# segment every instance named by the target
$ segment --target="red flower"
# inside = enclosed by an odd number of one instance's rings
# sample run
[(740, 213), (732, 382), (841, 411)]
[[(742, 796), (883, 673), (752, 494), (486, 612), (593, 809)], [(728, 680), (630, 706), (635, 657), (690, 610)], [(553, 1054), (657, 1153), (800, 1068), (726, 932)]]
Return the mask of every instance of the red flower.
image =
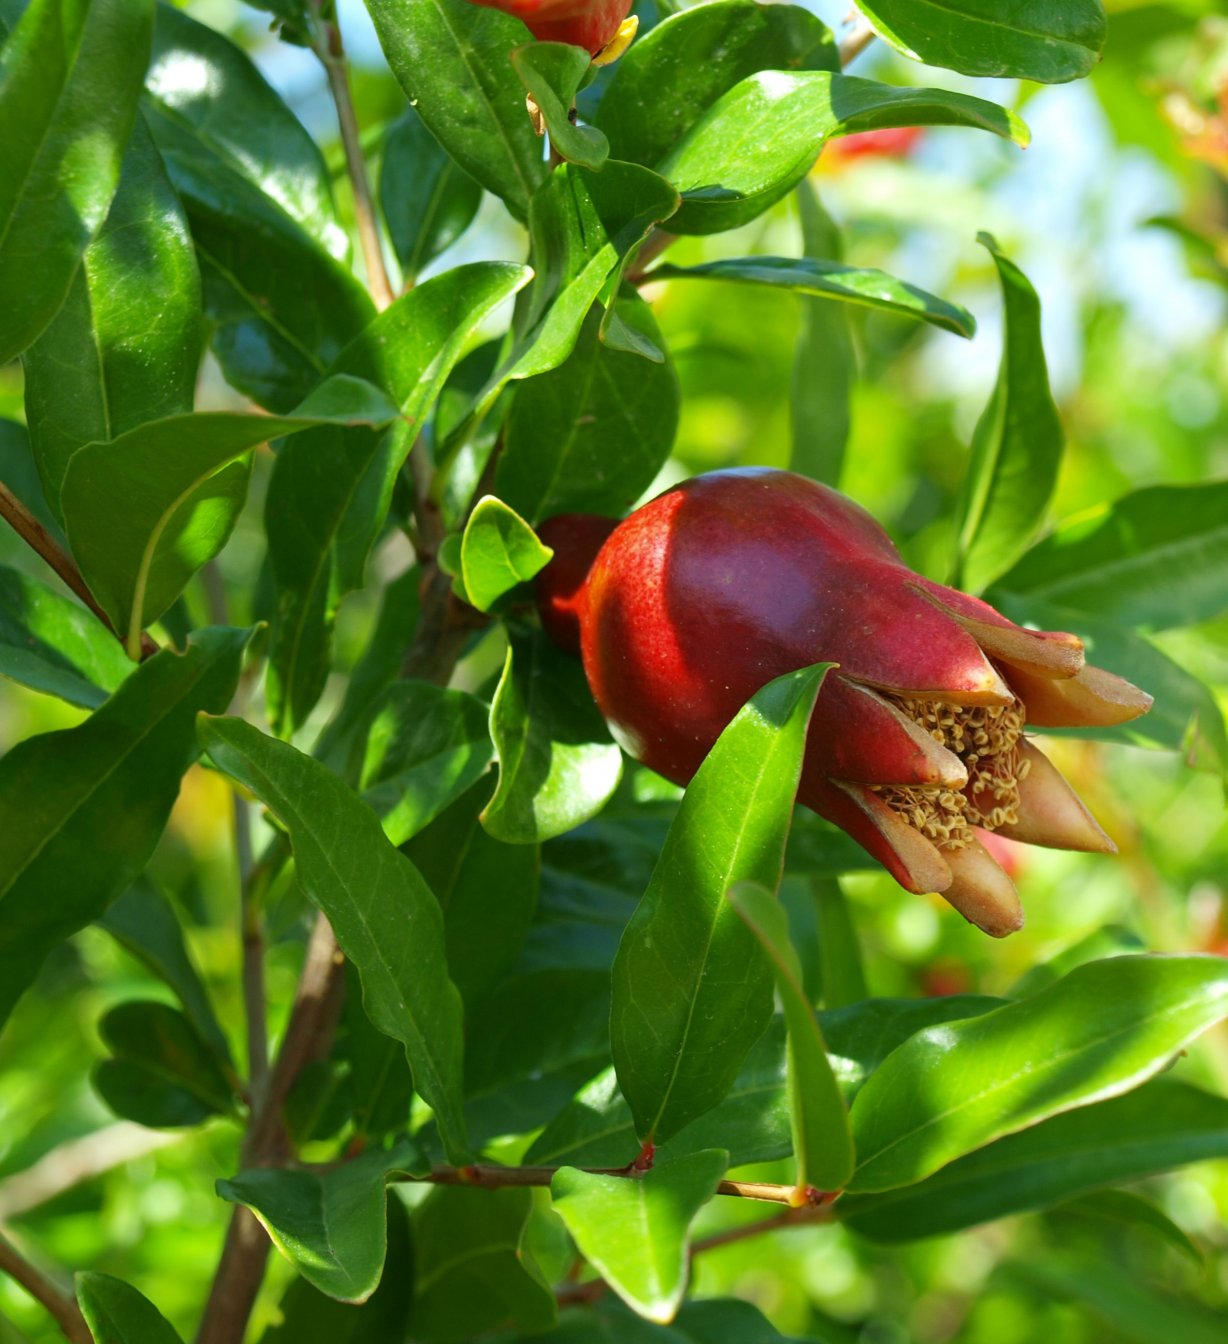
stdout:
[(552, 520), (540, 530), (557, 554), (539, 584), (543, 620), (558, 642), (580, 648), (590, 689), (617, 739), (628, 753), (676, 783), (688, 782), (724, 727), (756, 690), (779, 675), (817, 661), (836, 662), (821, 690), (808, 739), (798, 800), (849, 833), (909, 891), (939, 891), (972, 922), (998, 937), (1022, 926), (1022, 911), (1013, 884), (976, 837), (981, 829), (1049, 847), (1113, 853), (1115, 848), (1056, 769), (1023, 733), (1024, 726), (1116, 725), (1146, 712), (1152, 698), (1119, 677), (1085, 664), (1081, 640), (1072, 634), (1030, 631), (1013, 624), (984, 602), (917, 575), (904, 565), (888, 536), (864, 510), (829, 488), (780, 470), (750, 469), (710, 473), (667, 492), (620, 523), (577, 516)]
[(612, 41), (632, 7), (633, 0), (473, 0), (471, 2), (500, 10), (522, 20), (537, 40), (580, 46), (595, 55)]

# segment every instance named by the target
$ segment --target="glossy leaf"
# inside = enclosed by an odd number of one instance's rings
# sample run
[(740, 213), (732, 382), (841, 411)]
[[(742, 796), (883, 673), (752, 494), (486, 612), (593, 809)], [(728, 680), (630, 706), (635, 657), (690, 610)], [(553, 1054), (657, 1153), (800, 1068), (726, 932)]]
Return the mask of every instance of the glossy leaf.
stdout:
[(809, 1187), (826, 1192), (842, 1190), (852, 1173), (855, 1159), (847, 1109), (836, 1080), (819, 1023), (803, 987), (801, 967), (789, 938), (788, 915), (771, 891), (756, 882), (740, 882), (731, 887), (728, 898), (764, 950), (772, 966), (787, 1025), (789, 1095), (793, 1149), (797, 1164), (797, 1186), (801, 1193)]
[(669, 16), (648, 33), (639, 37), (616, 65), (613, 78), (600, 103), (597, 122), (609, 138), (614, 157), (655, 166), (716, 99), (743, 79), (761, 70), (839, 70), (838, 54), (833, 33), (808, 11), (797, 5), (762, 5), (745, 0), (720, 0)]
[(4, 914), (0, 937), (0, 1026), (53, 947), (98, 917), (141, 873), (166, 823), (184, 772), (196, 758), (195, 717), (198, 711), (222, 712), (234, 692), (247, 631), (212, 629), (196, 633), (183, 654), (165, 649), (141, 665), (88, 721), (75, 728), (32, 737), (12, 748), (0, 762), (0, 815), (9, 819), (0, 829), (0, 907)]
[(660, 165), (660, 171), (683, 193), (683, 204), (669, 224), (671, 232), (694, 234), (716, 233), (749, 222), (785, 195), (807, 174), (828, 138), (862, 131), (912, 125), (952, 125), (976, 127), (1026, 145), (1028, 132), (1013, 112), (970, 96), (934, 89), (892, 87), (866, 79), (821, 71), (793, 73), (768, 71), (747, 77), (714, 102)]
[(1077, 0), (1056, 6), (1045, 0), (1029, 0), (1004, 7), (995, 0), (965, 0), (956, 7), (924, 0), (868, 0), (859, 6), (879, 34), (900, 52), (926, 64), (953, 69), (966, 75), (1029, 79), (1044, 83), (1059, 83), (1087, 76), (1099, 59), (1107, 34), (1102, 0)]
[(338, 370), (376, 382), (394, 399), (406, 424), (382, 437), (365, 430), (324, 430), (282, 447), (271, 479), (265, 505), (270, 554), (278, 590), (278, 608), (272, 636), (268, 690), (271, 718), (279, 733), (298, 727), (321, 695), (328, 669), (332, 625), (340, 595), (362, 585), (367, 557), (386, 519), (397, 474), (448, 375), (478, 325), (528, 281), (528, 269), (504, 263), (478, 263), (457, 268), (415, 288), (385, 311), (339, 359)]
[(118, 188), (101, 232), (86, 249), (62, 309), (23, 358), (27, 420), (47, 499), (59, 514), (61, 488), (71, 454), (87, 443), (112, 439), (142, 423), (191, 410), (202, 343), (200, 279), (183, 212), (143, 120), (138, 116), (126, 149)]
[[(750, 1302), (734, 1298), (692, 1300), (684, 1304), (672, 1327), (690, 1344), (790, 1344), (793, 1338), (781, 1335), (757, 1307)], [(824, 1344), (824, 1335), (807, 1332), (813, 1344)]]
[(165, 611), (195, 572), (224, 546), (246, 494), (248, 464), (238, 461), (260, 443), (325, 423), (385, 425), (397, 417), (397, 408), (374, 386), (340, 374), (326, 382), (288, 418), (219, 412), (174, 416), (142, 425), (112, 441), (87, 444), (71, 457), (60, 500), (73, 553), (93, 593), (126, 638), (130, 653), (139, 647), (140, 631)]
[(724, 897), (735, 881), (754, 880), (775, 886), (780, 877), (808, 722), (826, 666), (790, 673), (758, 691), (724, 731), (689, 785), (645, 894), (624, 933), (613, 968), (611, 1043), (619, 1084), (630, 1105), (641, 1141), (662, 1143), (726, 1097), (749, 1050), (770, 1021), (772, 1010), (771, 972), (754, 939)]
[(584, 1257), (631, 1308), (648, 1319), (666, 1324), (674, 1318), (685, 1292), (689, 1257), (689, 1227), (696, 1214), (713, 1196), (728, 1164), (728, 1153), (718, 1150), (706, 1150), (660, 1164), (636, 1178), (601, 1175), (564, 1166), (551, 1180), (552, 1207), (559, 1214)]
[(879, 271), (853, 268), (835, 262), (808, 258), (748, 257), (724, 259), (685, 268), (665, 263), (652, 272), (653, 279), (711, 279), (765, 285), (812, 296), (833, 299), (916, 318), (968, 338), (975, 333), (975, 320), (967, 310)]
[[(515, 394), (496, 475), (496, 492), (527, 517), (536, 520), (576, 510), (617, 516), (625, 512), (653, 482), (673, 446), (681, 405), (678, 378), (672, 362), (650, 363), (639, 356), (615, 350), (599, 338), (600, 312), (595, 308), (589, 312), (573, 352), (557, 369), (526, 382)], [(661, 341), (649, 307), (638, 299), (619, 299), (616, 308)]]
[(1135, 628), (1161, 630), (1208, 620), (1228, 610), (1228, 595), (1222, 578), (1228, 563), (1228, 481), (1145, 488), (1090, 510), (1066, 522), (1019, 560), (997, 583), (1001, 589)]
[(919, 1181), (957, 1157), (1061, 1112), (1125, 1092), (1160, 1070), (1188, 1041), (1228, 1013), (1228, 965), (1222, 959), (1198, 956), (1125, 956), (1081, 966), (1047, 990), (968, 1022), (921, 1032), (894, 1053), (860, 1093), (851, 1113), (859, 1163), (850, 1188), (872, 1192)]
[(400, 1042), (379, 1031), (372, 1023), (363, 1006), (361, 980), (354, 965), (347, 963), (343, 1019), (345, 1031), (344, 1054), (349, 1066), (350, 1107), (356, 1132), (369, 1138), (401, 1134), (406, 1128), (412, 1101), (413, 1084), (405, 1051)]
[(18, 571), (0, 565), (0, 676), (90, 710), (99, 707), (134, 668), (114, 636), (95, 616), (79, 604)]
[(133, 1287), (112, 1276), (96, 1272), (80, 1272), (75, 1277), (77, 1299), (96, 1344), (181, 1344), (179, 1335), (157, 1309)]
[(471, 7), (466, 0), (368, 0), (367, 5), (391, 70), (429, 130), (457, 164), (523, 218), (534, 190), (547, 177), (542, 144), (533, 129), (524, 105), (524, 90), (508, 59), (509, 52), (524, 41), (525, 29), (518, 21), (494, 10)]
[(0, 364), (12, 359), (37, 338), (62, 305), (86, 248), (104, 222), (118, 183), (124, 147), (133, 125), (152, 34), (152, 0), (31, 0), (4, 44), (0, 64), (0, 294)]
[(1002, 574), (1024, 551), (1045, 519), (1056, 484), (1064, 445), (1063, 429), (1050, 390), (1041, 333), (1041, 310), (1038, 296), (1022, 270), (1000, 252), (989, 234), (978, 235), (994, 259), (1005, 300), (1003, 350), (995, 389), (976, 428), (957, 517), (958, 553), (954, 583), (977, 593)]
[(411, 679), (393, 683), (371, 706), (369, 724), (355, 764), (359, 792), (381, 820), (385, 834), (398, 847), (420, 830), (487, 772), (492, 758), (487, 705), (471, 694)]
[(218, 1194), (228, 1201), (246, 1206), (256, 1215), (274, 1243), (307, 1281), (331, 1298), (350, 1303), (366, 1302), (379, 1282), (387, 1248), (386, 1181), (391, 1172), (421, 1170), (421, 1160), (412, 1144), (403, 1141), (387, 1152), (376, 1148), (326, 1171), (257, 1169), (217, 1183)]
[(117, 1115), (150, 1127), (191, 1127), (213, 1115), (238, 1116), (238, 1103), (231, 1080), (217, 1057), (182, 1011), (162, 1003), (132, 1000), (107, 1011), (99, 1023), (99, 1035), (112, 1054), (94, 1070), (94, 1087)]
[(476, 216), (482, 197), (482, 187), (452, 160), (423, 122), (416, 110), (409, 107), (390, 129), (383, 151), (379, 181), (380, 201), (391, 241), (406, 279), (415, 279), (422, 269), (466, 232)]
[(343, 952), (359, 969), (366, 1013), (380, 1030), (404, 1043), (418, 1091), (433, 1109), (447, 1148), (454, 1160), (463, 1160), (467, 1149), (460, 1109), (461, 1073), (461, 1004), (445, 968), (442, 920), (436, 900), (412, 864), (389, 843), (374, 813), (339, 779), (319, 763), (237, 719), (201, 719), (199, 736), (215, 765), (261, 800), (287, 828), (294, 850), (297, 879), (307, 897), (327, 915)]
[(593, 170), (601, 170), (609, 156), (609, 143), (597, 128), (573, 123), (569, 115), (574, 109), (576, 95), (589, 73), (592, 58), (583, 48), (559, 42), (533, 42), (517, 47), (511, 54), (513, 66), (538, 110), (549, 136), (552, 149), (563, 159)]
[(592, 817), (606, 803), (621, 777), (622, 758), (592, 701), (580, 664), (560, 651), (541, 633), (526, 635), (512, 631), (505, 666), (491, 707), (490, 731), (500, 763), (497, 788), (482, 814), (482, 823), (493, 837), (511, 843), (535, 843), (567, 831)]
[(26, 425), (10, 419), (0, 418), (0, 479), (60, 544), (64, 544), (63, 534), (45, 496)]
[(512, 508), (495, 496), (487, 495), (477, 502), (465, 526), (460, 549), (460, 569), (466, 601), (485, 613), (501, 598), (518, 586), (531, 580), (552, 559), (553, 551), (539, 540), (527, 522)]

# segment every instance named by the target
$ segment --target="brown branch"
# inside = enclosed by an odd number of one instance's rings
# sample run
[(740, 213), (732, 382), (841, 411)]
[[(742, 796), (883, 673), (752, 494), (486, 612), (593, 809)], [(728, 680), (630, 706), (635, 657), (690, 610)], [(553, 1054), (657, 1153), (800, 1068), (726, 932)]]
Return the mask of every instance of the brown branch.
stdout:
[(845, 68), (862, 53), (872, 43), (876, 36), (875, 31), (865, 19), (859, 19), (847, 36), (840, 42), (838, 52), (841, 68)]
[(49, 1312), (66, 1338), (74, 1344), (93, 1344), (93, 1337), (76, 1302), (22, 1256), (7, 1238), (0, 1236), (0, 1271), (7, 1274)]
[(269, 1065), (264, 957), (264, 940), (262, 920), (258, 902), (253, 899), (253, 861), (249, 804), (235, 791), (233, 795), (235, 845), (239, 880), (242, 959), (242, 994), (245, 1011), (249, 1091), (253, 1107), (261, 1107), (268, 1082)]
[(788, 1227), (829, 1223), (834, 1221), (834, 1216), (830, 1205), (812, 1205), (788, 1207), (767, 1218), (729, 1228), (693, 1242), (691, 1248), (692, 1256)]

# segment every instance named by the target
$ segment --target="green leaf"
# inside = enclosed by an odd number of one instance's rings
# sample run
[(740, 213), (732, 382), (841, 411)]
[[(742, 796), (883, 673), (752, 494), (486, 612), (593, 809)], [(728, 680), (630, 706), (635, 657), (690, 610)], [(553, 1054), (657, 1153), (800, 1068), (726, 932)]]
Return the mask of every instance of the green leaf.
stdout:
[(905, 55), (929, 65), (949, 68), (966, 75), (1028, 79), (1043, 83), (1060, 83), (1087, 76), (1100, 58), (1107, 32), (1102, 0), (1071, 0), (1057, 6), (1045, 0), (1027, 0), (1006, 7), (994, 0), (891, 0), (859, 0), (859, 6), (880, 36)]
[(482, 823), (493, 837), (512, 843), (535, 843), (567, 831), (596, 814), (612, 794), (621, 776), (622, 758), (592, 700), (580, 663), (557, 649), (540, 631), (527, 635), (512, 630), (503, 672), (491, 707), (490, 731), (500, 763), (497, 788), (482, 814)]
[(819, 938), (821, 1000), (828, 1009), (838, 1009), (868, 998), (860, 941), (847, 899), (838, 878), (816, 878), (809, 882), (815, 909)]
[(947, 1233), (1006, 1216), (1056, 1204), (1089, 1190), (1130, 1181), (1189, 1163), (1228, 1156), (1228, 1101), (1172, 1079), (1159, 1077), (1122, 1096), (1062, 1114), (968, 1154), (920, 1182), (878, 1194), (844, 1196), (840, 1203), (840, 1217), (860, 1234), (877, 1241), (906, 1241)]
[[(538, 520), (575, 510), (618, 516), (624, 513), (654, 481), (673, 445), (679, 417), (680, 397), (678, 377), (672, 362), (648, 363), (641, 356), (616, 350), (598, 337), (602, 313), (595, 307), (588, 314), (573, 352), (557, 369), (525, 382), (517, 391), (506, 427), (504, 449), (498, 462), (495, 484), (498, 494), (527, 517)], [(639, 299), (619, 298), (613, 309), (659, 342), (660, 334), (648, 305)]]
[(418, 1252), (413, 1324), (414, 1336), (426, 1344), (460, 1344), (508, 1323), (532, 1332), (550, 1329), (557, 1313), (553, 1293), (532, 1270), (532, 1262), (523, 1251), (523, 1234), (533, 1200), (530, 1190), (508, 1188), (493, 1191), (439, 1187), (414, 1212), (413, 1225)]
[(1139, 1195), (1127, 1191), (1110, 1189), (1090, 1192), (1058, 1205), (1052, 1212), (1060, 1216), (1149, 1228), (1168, 1244), (1197, 1265), (1202, 1265), (1204, 1258), (1201, 1251), (1179, 1225), (1155, 1204)]
[(363, 1007), (360, 976), (352, 964), (346, 963), (346, 995), (343, 1009), (345, 1030), (344, 1053), (350, 1067), (350, 1101), (356, 1131), (367, 1137), (381, 1137), (403, 1133), (407, 1125), (412, 1099), (413, 1086), (405, 1051), (400, 1042), (382, 1033), (374, 1026)]
[(404, 1140), (389, 1151), (375, 1149), (320, 1174), (309, 1170), (257, 1169), (217, 1182), (217, 1193), (225, 1200), (248, 1207), (264, 1226), (271, 1240), (309, 1283), (331, 1298), (350, 1303), (366, 1302), (379, 1283), (387, 1248), (386, 1181), (393, 1172), (422, 1170), (421, 1158), (412, 1144)]
[(359, 968), (366, 1012), (377, 1028), (404, 1043), (418, 1091), (434, 1110), (447, 1150), (454, 1160), (465, 1160), (467, 1149), (461, 1112), (461, 1004), (445, 968), (442, 918), (436, 900), (412, 864), (389, 843), (374, 813), (339, 779), (319, 763), (237, 719), (201, 719), (198, 734), (215, 765), (269, 806), (291, 835), (298, 883), (311, 901), (328, 917), (343, 953)]
[(181, 1344), (180, 1337), (156, 1308), (134, 1288), (114, 1277), (96, 1272), (80, 1272), (75, 1277), (77, 1299), (96, 1344)]
[(21, 352), (37, 338), (62, 305), (86, 247), (102, 226), (118, 184), (124, 147), (133, 125), (152, 34), (152, 0), (31, 0), (4, 44), (0, 62), (0, 294), (0, 365)]
[(416, 110), (409, 107), (392, 126), (384, 146), (379, 182), (380, 201), (391, 241), (406, 280), (415, 280), (422, 268), (459, 239), (471, 225), (481, 203), (482, 187), (453, 161), (425, 125)]
[(143, 120), (138, 116), (125, 153), (119, 185), (102, 230), (86, 250), (63, 307), (24, 357), (25, 401), (30, 434), (47, 498), (59, 516), (61, 487), (71, 454), (87, 443), (112, 439), (144, 422), (191, 410), (202, 341), (200, 278), (183, 211)]
[(524, 90), (508, 59), (509, 52), (524, 40), (525, 29), (518, 21), (494, 10), (472, 8), (466, 0), (368, 0), (368, 7), (391, 70), (432, 135), (463, 170), (505, 201), (514, 214), (524, 218), (531, 195), (547, 175), (542, 146), (532, 127), (524, 103)]
[(646, 892), (625, 931), (614, 963), (611, 1045), (620, 1085), (630, 1105), (641, 1141), (661, 1143), (720, 1102), (729, 1091), (750, 1048), (769, 1023), (772, 1010), (771, 972), (755, 941), (724, 898), (733, 882), (750, 879), (775, 886), (781, 873), (808, 722), (827, 665), (778, 677), (754, 696), (721, 735), (687, 789)]
[(238, 1102), (231, 1079), (215, 1054), (183, 1012), (160, 1002), (133, 1000), (107, 1011), (99, 1023), (99, 1034), (113, 1056), (101, 1062), (94, 1073), (94, 1087), (117, 1115), (150, 1127), (190, 1127), (213, 1115), (238, 1116)]
[(1125, 956), (1081, 966), (1049, 989), (965, 1023), (923, 1031), (897, 1050), (861, 1091), (851, 1113), (859, 1163), (850, 1188), (873, 1192), (919, 1181), (957, 1157), (1056, 1114), (1130, 1090), (1162, 1068), (1188, 1041), (1228, 1013), (1228, 962), (1207, 956)]
[(993, 257), (1002, 286), (1004, 303), (1004, 334), (1002, 355), (995, 389), (975, 431), (957, 516), (958, 552), (953, 583), (980, 592), (1021, 556), (1045, 519), (1056, 484), (1064, 445), (1063, 429), (1050, 390), (1041, 333), (1040, 298), (1022, 271), (999, 251), (992, 237), (983, 233), (977, 236)]
[(46, 499), (26, 425), (13, 420), (0, 417), (0, 478), (14, 495), (19, 499), (58, 542), (64, 543), (63, 533)]
[(589, 74), (592, 58), (582, 47), (558, 42), (531, 42), (518, 47), (511, 52), (511, 61), (529, 96), (537, 107), (548, 132), (552, 149), (562, 158), (593, 170), (601, 170), (609, 156), (609, 145), (605, 136), (593, 127), (574, 124), (570, 118), (577, 94)]
[(222, 550), (245, 498), (249, 464), (238, 461), (260, 443), (322, 424), (386, 424), (397, 418), (397, 408), (373, 385), (338, 374), (323, 384), (289, 417), (273, 417), (220, 412), (179, 415), (143, 424), (114, 440), (88, 444), (72, 455), (60, 497), (71, 548), (93, 593), (126, 639), (130, 655), (139, 650), (140, 632), (168, 608), (200, 566)]
[(337, 370), (378, 383), (393, 399), (406, 423), (382, 437), (365, 430), (325, 429), (285, 446), (277, 457), (266, 500), (266, 526), (279, 603), (272, 635), (268, 689), (271, 719), (279, 732), (288, 733), (301, 724), (321, 694), (327, 676), (332, 625), (341, 595), (362, 585), (368, 555), (386, 520), (397, 475), (447, 376), (475, 330), (495, 309), (530, 279), (526, 267), (486, 262), (458, 267), (413, 289), (380, 315), (340, 357)]
[(53, 947), (95, 919), (140, 874), (164, 828), (185, 770), (196, 759), (195, 718), (198, 711), (222, 712), (235, 691), (247, 630), (210, 629), (193, 634), (185, 653), (164, 650), (142, 664), (89, 720), (75, 728), (32, 737), (9, 750), (0, 766), (0, 878), (0, 1026)]
[(189, 955), (181, 928), (169, 898), (159, 891), (146, 878), (140, 878), (95, 921), (123, 947), (170, 987), (179, 999), (190, 1023), (218, 1060), (228, 1064), (230, 1060), (229, 1046), (219, 1025), (207, 992)]
[(1222, 579), (1228, 563), (1228, 480), (1191, 485), (1157, 486), (1139, 490), (1072, 518), (1027, 553), (995, 586), (1004, 591), (1040, 600), (1134, 628), (1161, 630), (1208, 620), (1228, 610), (1228, 591)]
[(1122, 924), (1104, 924), (1069, 944), (1047, 960), (1034, 964), (1010, 986), (1005, 997), (1016, 999), (1028, 997), (1051, 985), (1079, 966), (1089, 962), (1127, 953), (1136, 953), (1146, 951), (1145, 943), (1136, 932)]
[(674, 1317), (684, 1296), (689, 1265), (689, 1227), (696, 1214), (713, 1196), (728, 1164), (728, 1153), (718, 1150), (705, 1150), (661, 1164), (634, 1178), (593, 1174), (565, 1166), (551, 1180), (551, 1202), (586, 1259), (633, 1310), (650, 1320), (668, 1324)]
[(614, 76), (600, 103), (596, 121), (609, 138), (613, 157), (655, 166), (717, 98), (745, 78), (762, 70), (839, 70), (839, 60), (833, 33), (808, 11), (797, 5), (762, 5), (745, 0), (718, 0), (671, 16), (636, 41), (615, 66)]
[(847, 1184), (856, 1163), (847, 1110), (836, 1080), (818, 1021), (803, 988), (801, 966), (790, 941), (787, 913), (771, 891), (756, 882), (735, 883), (727, 897), (754, 935), (771, 963), (788, 1028), (788, 1072), (793, 1148), (797, 1163), (798, 1190), (839, 1191)]
[[(790, 394), (792, 445), (790, 466), (794, 470), (832, 486), (838, 486), (850, 429), (850, 399), (857, 368), (848, 313), (839, 305), (806, 300), (801, 303), (801, 328), (795, 349)], [(796, 189), (804, 258), (819, 260), (826, 258), (842, 262), (843, 246), (839, 229), (827, 214), (809, 181), (803, 178)]]
[(376, 812), (390, 841), (399, 846), (418, 832), (487, 772), (492, 758), (487, 705), (467, 692), (445, 689), (423, 681), (405, 680), (390, 685), (370, 706), (369, 727), (358, 745), (354, 773), (365, 802)]
[(671, 233), (704, 234), (728, 230), (757, 217), (791, 190), (809, 171), (827, 139), (861, 131), (913, 125), (958, 125), (984, 129), (1024, 145), (1029, 136), (1022, 122), (1008, 110), (977, 98), (935, 89), (892, 87), (870, 80), (822, 71), (788, 72), (768, 71), (746, 77), (711, 105), (660, 165), (660, 171), (683, 193), (683, 204), (669, 224)]
[(42, 583), (8, 567), (0, 566), (0, 674), (18, 683), (89, 709), (98, 708), (134, 668), (113, 634), (77, 602), (62, 596)]
[(480, 611), (487, 612), (501, 598), (518, 586), (531, 580), (553, 557), (552, 549), (540, 542), (529, 524), (511, 507), (492, 495), (485, 495), (478, 501), (467, 521), (462, 539), (460, 557), (461, 574), (466, 600)]
[(651, 272), (652, 279), (711, 279), (763, 285), (817, 297), (828, 298), (915, 318), (968, 338), (975, 333), (975, 320), (967, 310), (880, 271), (854, 268), (835, 262), (809, 258), (747, 257), (723, 259), (686, 268), (664, 263)]

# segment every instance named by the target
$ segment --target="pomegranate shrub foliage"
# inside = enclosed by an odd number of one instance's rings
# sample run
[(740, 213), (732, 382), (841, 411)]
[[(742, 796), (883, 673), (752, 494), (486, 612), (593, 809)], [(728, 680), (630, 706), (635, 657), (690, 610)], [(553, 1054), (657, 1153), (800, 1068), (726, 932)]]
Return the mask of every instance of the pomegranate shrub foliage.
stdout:
[[(297, 47), (340, 127), (326, 154), (242, 47), (195, 15), (152, 0), (15, 0), (0, 7), (0, 446), (0, 672), (14, 684), (0, 776), (0, 1339), (124, 1344), (602, 1339), (612, 1344), (983, 1339), (1159, 1340), (1220, 1338), (1224, 1291), (1176, 1216), (1224, 1196), (1214, 1179), (1181, 1188), (1159, 1174), (1228, 1153), (1223, 1034), (1228, 998), (1213, 822), (1179, 802), (1228, 759), (1212, 679), (1228, 601), (1228, 484), (1133, 453), (1093, 472), (1095, 416), (1166, 444), (1169, 422), (1122, 378), (1119, 406), (1076, 404), (1082, 438), (1068, 454), (1041, 343), (1041, 297), (1007, 243), (960, 234), (937, 196), (963, 154), (1013, 173), (1033, 92), (1091, 75), (1106, 43), (1102, 4), (864, 2), (838, 32), (794, 4), (599, 0), (366, 0), (386, 64), (356, 80), (332, 3), (268, 0), (270, 69)], [(861, 173), (929, 245), (878, 250), (895, 273), (854, 264), (820, 199), (839, 174)], [(933, 413), (917, 368), (949, 369), (963, 340), (983, 413), (921, 462), (898, 443)], [(1196, 52), (1195, 5), (1148, 28), (1121, 14), (1121, 59), (1099, 68), (1162, 128), (1140, 72), (1163, 42)], [(1214, 168), (1217, 121), (1194, 83), (1180, 124)], [(968, 308), (923, 286), (972, 292), (997, 329), (979, 337)], [(1090, 511), (1053, 523), (1059, 475)], [(854, 253), (874, 255), (873, 229), (845, 208)]]

